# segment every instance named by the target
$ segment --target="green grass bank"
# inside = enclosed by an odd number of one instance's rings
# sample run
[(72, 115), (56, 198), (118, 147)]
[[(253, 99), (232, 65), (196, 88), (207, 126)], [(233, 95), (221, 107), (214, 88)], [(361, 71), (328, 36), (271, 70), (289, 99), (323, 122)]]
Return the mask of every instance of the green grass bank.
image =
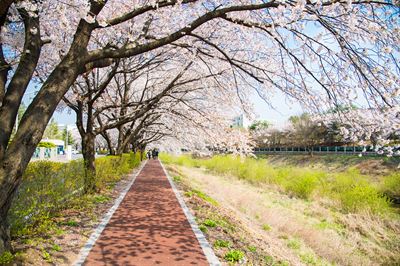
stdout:
[(265, 184), (276, 186), (278, 190), (295, 197), (310, 200), (321, 198), (327, 199), (331, 207), (335, 208), (344, 213), (367, 213), (380, 216), (397, 215), (398, 211), (393, 205), (391, 199), (400, 195), (400, 171), (394, 171), (380, 178), (373, 177), (365, 174), (357, 168), (350, 166), (337, 171), (325, 170), (318, 168), (314, 168), (303, 165), (299, 166), (292, 164), (280, 164), (272, 163), (270, 159), (266, 158), (244, 158), (220, 155), (205, 159), (197, 159), (193, 158), (189, 155), (175, 156), (163, 153), (160, 157), (163, 162), (175, 164), (190, 167), (202, 167), (217, 174), (232, 175), (256, 185)]

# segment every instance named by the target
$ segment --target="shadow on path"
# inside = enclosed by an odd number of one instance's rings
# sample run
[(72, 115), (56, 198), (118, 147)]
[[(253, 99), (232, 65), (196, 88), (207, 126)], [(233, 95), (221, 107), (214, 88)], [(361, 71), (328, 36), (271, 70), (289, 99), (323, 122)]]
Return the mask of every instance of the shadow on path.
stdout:
[(159, 162), (151, 159), (144, 167), (97, 241), (83, 265), (138, 265), (142, 266), (149, 265), (209, 265), (195, 236)]

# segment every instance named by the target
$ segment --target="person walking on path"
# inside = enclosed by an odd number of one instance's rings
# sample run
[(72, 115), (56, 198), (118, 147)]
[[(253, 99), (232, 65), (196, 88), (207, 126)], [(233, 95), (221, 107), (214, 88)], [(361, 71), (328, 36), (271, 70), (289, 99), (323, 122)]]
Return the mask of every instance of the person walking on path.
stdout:
[(158, 152), (157, 149), (154, 148), (152, 152), (152, 156), (154, 160), (156, 160), (158, 156)]
[(149, 161), (152, 157), (151, 151), (149, 150), (148, 149), (146, 156)]

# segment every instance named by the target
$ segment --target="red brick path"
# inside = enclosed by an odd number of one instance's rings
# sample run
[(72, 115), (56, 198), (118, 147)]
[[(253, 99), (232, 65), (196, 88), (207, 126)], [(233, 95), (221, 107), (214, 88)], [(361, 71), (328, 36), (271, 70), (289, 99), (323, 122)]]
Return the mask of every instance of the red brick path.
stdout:
[(206, 258), (176, 197), (159, 162), (151, 159), (144, 167), (114, 214), (87, 257), (84, 265), (136, 265), (140, 266), (153, 265), (209, 265)]

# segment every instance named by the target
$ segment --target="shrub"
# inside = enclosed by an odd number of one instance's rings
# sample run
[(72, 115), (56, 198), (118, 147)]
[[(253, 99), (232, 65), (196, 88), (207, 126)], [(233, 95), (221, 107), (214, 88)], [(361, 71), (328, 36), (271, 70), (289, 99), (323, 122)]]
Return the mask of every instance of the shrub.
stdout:
[[(385, 213), (389, 211), (389, 202), (387, 198), (381, 195), (380, 191), (390, 196), (400, 195), (400, 174), (396, 173), (390, 176), (386, 177), (380, 190), (373, 186), (369, 178), (361, 174), (359, 169), (354, 168), (350, 168), (343, 172), (337, 173), (332, 173), (306, 168), (286, 166), (281, 165), (276, 167), (271, 166), (266, 159), (242, 158), (229, 155), (217, 155), (207, 159), (194, 159), (187, 155), (176, 157), (163, 153), (160, 157), (164, 162), (193, 167), (204, 167), (208, 170), (218, 174), (225, 174), (232, 175), (250, 182), (254, 184), (266, 183), (275, 185), (287, 193), (303, 199), (310, 199), (313, 195), (317, 195), (333, 199), (339, 202), (338, 206), (342, 212), (353, 212), (368, 211), (374, 213)], [(212, 203), (212, 201), (203, 193), (199, 193), (192, 191), (198, 196)]]
[(359, 212), (366, 211), (371, 212), (375, 214), (382, 214), (388, 212), (390, 204), (389, 200), (384, 196), (380, 195), (377, 190), (371, 186), (367, 184), (358, 184), (338, 194), (343, 209), (348, 212)]
[(54, 144), (49, 142), (40, 142), (37, 146), (37, 147), (50, 148), (55, 148), (58, 147)]
[(305, 172), (302, 171), (296, 175), (287, 182), (286, 181), (285, 189), (289, 192), (300, 198), (307, 199), (309, 199), (312, 194), (317, 187), (320, 179), (323, 175), (322, 173), (316, 172), (307, 171)]
[[(84, 170), (82, 160), (75, 160), (68, 163), (62, 163), (47, 161), (36, 161), (29, 164), (23, 176), (22, 182), (17, 194), (14, 199), (11, 206), (9, 218), (12, 237), (20, 236), (50, 234), (53, 231), (57, 230), (57, 225), (52, 218), (61, 210), (69, 207), (73, 207), (82, 210), (87, 210), (93, 207), (95, 203), (105, 202), (106, 198), (92, 198), (82, 194)], [(140, 159), (138, 155), (130, 154), (125, 154), (121, 156), (109, 156), (96, 159), (96, 183), (101, 190), (110, 182), (116, 182), (125, 174), (140, 163)]]
[(394, 173), (391, 175), (387, 176), (383, 179), (382, 192), (386, 194), (391, 197), (400, 197), (400, 172), (396, 172), (398, 173)]

